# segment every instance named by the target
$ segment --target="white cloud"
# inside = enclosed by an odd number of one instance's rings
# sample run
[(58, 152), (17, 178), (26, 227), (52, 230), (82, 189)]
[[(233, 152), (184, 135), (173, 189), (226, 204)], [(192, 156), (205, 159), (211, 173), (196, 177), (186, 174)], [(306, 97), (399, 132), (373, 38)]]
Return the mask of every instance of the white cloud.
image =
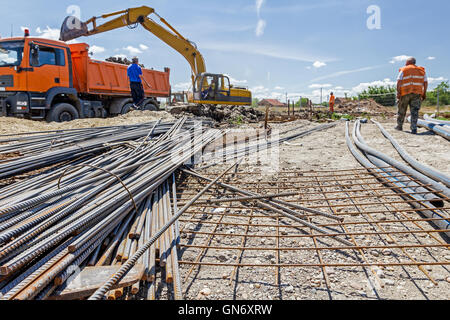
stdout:
[(230, 81), (231, 84), (234, 85), (244, 85), (248, 84), (248, 81), (246, 80), (239, 80), (235, 79), (228, 75), (227, 76), (229, 77)]
[(105, 48), (103, 47), (98, 46), (94, 45), (92, 46), (90, 46), (89, 51), (90, 52), (94, 54), (94, 55), (97, 54), (105, 52)]
[(297, 100), (301, 97), (307, 97), (308, 95), (304, 93), (301, 93), (296, 92), (292, 93), (288, 93), (288, 99), (293, 100)]
[(130, 55), (134, 55), (143, 53), (142, 50), (139, 49), (135, 47), (131, 46), (126, 46), (128, 47), (124, 47), (123, 50), (129, 51)]
[(323, 62), (319, 61), (315, 61), (313, 64), (313, 67), (316, 68), (320, 68), (326, 66), (327, 64)]
[(192, 83), (190, 82), (183, 82), (181, 83), (180, 83), (173, 85), (173, 87), (175, 90), (176, 91), (189, 91), (191, 89), (192, 85)]
[(379, 68), (385, 66), (383, 65), (379, 65), (377, 66), (372, 66), (360, 68), (358, 69), (341, 71), (330, 74), (312, 79), (311, 82), (321, 81), (322, 80), (339, 77), (345, 75), (366, 71), (368, 71)]
[(323, 88), (327, 88), (332, 87), (332, 84), (313, 84), (309, 86), (309, 88), (314, 89)]
[(239, 80), (234, 78), (227, 74), (223, 74), (228, 77), (230, 81), (230, 84), (235, 85), (243, 85), (248, 84), (248, 81), (246, 80)]
[(391, 61), (390, 62), (391, 64), (395, 64), (395, 63), (404, 61), (408, 60), (411, 56), (407, 55), (398, 55), (400, 56), (393, 57)]
[(321, 92), (323, 97), (323, 91), (319, 90), (313, 90), (312, 93), (312, 97), (319, 97), (321, 96)]
[(39, 27), (36, 28), (36, 32), (40, 38), (45, 38), (53, 40), (59, 40), (60, 35), (60, 31), (59, 29), (51, 28), (48, 26), (43, 30)]
[[(218, 51), (259, 55), (274, 58), (288, 60), (307, 62), (311, 62), (312, 63), (318, 59), (312, 55), (307, 54), (302, 52), (297, 52), (289, 48), (278, 47), (274, 46), (257, 44), (247, 44), (236, 42), (237, 43), (229, 42), (213, 42), (209, 43), (201, 43), (201, 49), (205, 49)], [(330, 58), (328, 61), (332, 61)]]
[(256, 86), (250, 89), (251, 93), (252, 91), (252, 96), (259, 99), (279, 99), (284, 96), (284, 94), (275, 92), (272, 92), (270, 89), (263, 86)]
[[(346, 89), (341, 86), (334, 86), (327, 84), (315, 84), (308, 87), (315, 90), (308, 94), (303, 94), (300, 96), (311, 99), (315, 103), (320, 103), (322, 98), (322, 102), (327, 100), (332, 91), (337, 97), (348, 97), (355, 96), (365, 90), (370, 86), (395, 86), (396, 82), (388, 78), (384, 79), (365, 83), (361, 83), (355, 86), (351, 89)], [(321, 87), (324, 90), (320, 90)]]
[[(349, 96), (355, 96), (366, 90), (370, 87), (379, 86), (385, 86), (383, 87), (394, 86), (395, 88), (397, 81), (389, 78), (386, 78), (382, 80), (377, 80), (370, 82), (366, 82), (360, 83), (350, 89), (345, 89), (341, 86), (337, 86), (333, 89), (332, 89), (336, 96), (345, 96), (346, 93)], [(447, 81), (447, 78), (441, 76), (436, 78), (428, 77), (429, 84), (437, 84), (443, 81)], [(312, 94), (313, 101), (319, 101), (315, 99), (318, 97), (320, 98), (320, 90), (314, 90)], [(327, 97), (326, 96), (327, 92), (326, 94), (324, 90), (323, 96)]]
[(430, 56), (426, 58), (428, 59), (426, 60), (435, 60), (436, 58), (437, 57)]
[(256, 0), (255, 6), (256, 4), (256, 9), (258, 20), (255, 31), (255, 33), (257, 37), (261, 37), (264, 33), (265, 28), (267, 24), (265, 20), (261, 19), (260, 14), (261, 13), (261, 9), (265, 1), (266, 0)]
[[(342, 7), (347, 5), (353, 2), (346, 0), (335, 0), (331, 1), (322, 1), (324, 2), (316, 1), (293, 1), (295, 4), (282, 5), (282, 1), (272, 1), (272, 3), (276, 3), (276, 5), (267, 8), (267, 12), (269, 9), (271, 13), (284, 14), (296, 14), (302, 12), (314, 10), (328, 9), (334, 7), (338, 7), (342, 8)], [(250, 7), (247, 9), (252, 10)]]
[[(272, 90), (266, 87), (262, 86), (256, 86), (252, 88), (249, 89), (251, 90), (253, 98), (264, 99), (274, 99), (278, 100), (282, 102), (286, 102), (286, 93), (284, 92), (279, 92), (281, 91), (285, 89), (285, 88), (280, 87), (276, 87)], [(299, 99), (299, 97), (306, 97), (309, 95), (305, 93), (299, 93), (293, 92), (295, 93), (289, 93), (287, 97), (288, 99), (295, 100)]]
[(142, 54), (144, 50), (145, 51), (149, 49), (149, 47), (143, 44), (139, 44), (139, 48), (130, 45), (121, 49), (128, 51), (130, 55), (133, 55)]
[(256, 36), (258, 37), (263, 36), (266, 25), (266, 21), (261, 19), (259, 19), (256, 27), (255, 32)]
[(260, 12), (263, 4), (264, 4), (265, 0), (256, 0), (256, 9), (258, 17), (260, 16)]
[(9, 57), (8, 55), (4, 53), (0, 53), (0, 58), (2, 61), (3, 62), (11, 64), (16, 62), (17, 59), (13, 58), (14, 57)]
[(445, 78), (441, 76), (441, 77), (436, 78), (430, 77), (428, 77), (428, 81), (430, 84), (438, 82), (448, 81), (450, 79)]
[(383, 80), (379, 80), (365, 83), (361, 83), (356, 86), (352, 88), (351, 92), (355, 94), (361, 93), (362, 91), (366, 90), (370, 87), (377, 86), (386, 86), (384, 87), (391, 86), (395, 86), (396, 84), (396, 82), (391, 80), (390, 78), (387, 78)]
[(270, 91), (269, 89), (263, 86), (256, 86), (249, 89), (255, 94), (259, 94), (266, 93)]

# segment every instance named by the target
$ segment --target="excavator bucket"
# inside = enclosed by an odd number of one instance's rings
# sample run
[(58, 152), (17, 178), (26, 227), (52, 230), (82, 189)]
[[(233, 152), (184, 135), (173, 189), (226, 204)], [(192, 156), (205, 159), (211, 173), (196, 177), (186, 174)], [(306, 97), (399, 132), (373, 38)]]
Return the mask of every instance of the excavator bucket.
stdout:
[(61, 27), (60, 36), (60, 40), (63, 41), (68, 41), (84, 36), (88, 34), (88, 29), (86, 24), (82, 22), (76, 17), (72, 16), (67, 16), (69, 17), (66, 17)]

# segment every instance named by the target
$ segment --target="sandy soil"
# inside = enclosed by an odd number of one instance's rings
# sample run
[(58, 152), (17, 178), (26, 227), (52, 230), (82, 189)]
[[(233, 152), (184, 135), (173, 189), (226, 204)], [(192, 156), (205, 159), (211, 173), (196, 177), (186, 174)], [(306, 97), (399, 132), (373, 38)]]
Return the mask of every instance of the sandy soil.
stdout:
[[(280, 284), (276, 283), (273, 270), (255, 267), (243, 267), (238, 269), (237, 281), (230, 281), (230, 277), (234, 278), (233, 267), (219, 267), (207, 266), (194, 270), (189, 281), (184, 286), (187, 299), (284, 299), (288, 300), (321, 299), (343, 300), (424, 299), (450, 299), (450, 273), (447, 266), (426, 266), (425, 268), (439, 284), (434, 286), (417, 267), (387, 267), (374, 269), (384, 286), (378, 287), (370, 268), (350, 267), (326, 268), (331, 285), (330, 289), (326, 285), (320, 268), (287, 268), (280, 272)], [(292, 170), (305, 171), (343, 170), (361, 167), (348, 150), (345, 141), (345, 122), (339, 121), (336, 127), (301, 138), (289, 144), (280, 145), (278, 171)], [(420, 162), (450, 174), (450, 143), (441, 137), (430, 134), (425, 129), (419, 129), (419, 135), (411, 135), (409, 131), (399, 132), (394, 130), (395, 120), (379, 120), (382, 124), (406, 150)], [(233, 263), (238, 259), (257, 264), (275, 263), (274, 252), (268, 249), (275, 245), (275, 240), (271, 236), (246, 239), (246, 247), (268, 247), (266, 252), (245, 251), (242, 257), (237, 251), (209, 250), (202, 261)], [(369, 123), (362, 126), (362, 133), (368, 144), (394, 158), (403, 161), (375, 124)], [(199, 211), (195, 217), (204, 221), (219, 221), (216, 210), (221, 210), (231, 215), (220, 221), (230, 223), (245, 223), (249, 221), (249, 210), (218, 209)], [(249, 176), (252, 181), (277, 179), (279, 173), (274, 173), (269, 170), (273, 164), (270, 159), (260, 159), (259, 163), (246, 163), (239, 168), (243, 171), (259, 173), (259, 176)], [(450, 261), (450, 252), (444, 248), (433, 248), (429, 251), (417, 248), (406, 251), (419, 262), (434, 259), (438, 261)], [(317, 263), (318, 259), (314, 252), (294, 252), (284, 251), (280, 259), (282, 263), (296, 262)], [(407, 261), (407, 257), (398, 250), (394, 254), (373, 250), (368, 250), (367, 258), (371, 261), (390, 262)], [(318, 124), (300, 120), (292, 123), (272, 125), (273, 130), (284, 131), (298, 127), (302, 127), (290, 133), (301, 132)], [(416, 243), (429, 244), (436, 243), (428, 235), (418, 236), (399, 235), (397, 243), (408, 245)], [(357, 241), (369, 246), (380, 245), (389, 245), (383, 236), (357, 236)], [(241, 238), (222, 237), (211, 242), (212, 246), (242, 246)], [(212, 226), (201, 223), (181, 223), (181, 228), (199, 232), (214, 232)], [(245, 227), (231, 226), (224, 224), (215, 231), (223, 233), (242, 234), (246, 232)], [(292, 238), (281, 238), (279, 247), (311, 246), (312, 245)], [(390, 212), (373, 214), (375, 221), (403, 219), (400, 215)], [(326, 261), (346, 262), (348, 258), (341, 254), (328, 252), (323, 254)], [(194, 237), (188, 234), (181, 242), (191, 244), (203, 244), (207, 239), (198, 234)], [(186, 261), (195, 261), (199, 250), (188, 249), (182, 252), (181, 258)], [(274, 234), (276, 228), (252, 227), (249, 234)], [(349, 232), (370, 232), (372, 227), (349, 226)], [(252, 224), (269, 224), (271, 220), (262, 218), (252, 218)], [(364, 216), (346, 216), (346, 221), (351, 222), (363, 221)], [(280, 233), (287, 235), (298, 234), (295, 230), (281, 228)], [(181, 268), (182, 279), (186, 276), (190, 267), (183, 264)], [(227, 167), (223, 165), (208, 169), (208, 171), (220, 172)], [(384, 226), (389, 230), (404, 230), (396, 224)], [(380, 206), (367, 207), (367, 210), (380, 210)], [(419, 215), (412, 212), (412, 217), (419, 219)], [(421, 226), (429, 230), (429, 225), (425, 224)], [(350, 201), (342, 199), (336, 203)], [(408, 210), (408, 205), (404, 204), (404, 210)], [(397, 196), (393, 201), (400, 200)]]
[(94, 127), (111, 126), (144, 123), (160, 119), (165, 120), (170, 120), (175, 119), (169, 113), (162, 111), (157, 112), (153, 111), (132, 111), (132, 112), (112, 118), (104, 119), (97, 118), (89, 119), (81, 119), (65, 123), (48, 123), (44, 121), (37, 121), (8, 117), (9, 118), (0, 117), (0, 134), (4, 134), (23, 133), (37, 131), (60, 130), (65, 129), (88, 128)]
[[(304, 137), (292, 142), (294, 144), (301, 144), (301, 146), (282, 145), (280, 151), (280, 160), (283, 167), (296, 167), (305, 170), (320, 170), (357, 168), (361, 166), (348, 150), (345, 140), (345, 121), (340, 121), (336, 127)], [(405, 131), (401, 132), (394, 130), (396, 123), (392, 120), (378, 120), (383, 126), (411, 156), (415, 157), (418, 161), (450, 175), (450, 143), (442, 137), (430, 133), (426, 129), (418, 128), (418, 135), (411, 135), (409, 129), (405, 123)], [(391, 144), (382, 134), (378, 127), (370, 122), (362, 125), (361, 132), (368, 145), (399, 161), (403, 161)], [(285, 130), (300, 125), (305, 125), (298, 132), (318, 125), (302, 120), (287, 124), (272, 125), (273, 129)], [(352, 122), (350, 129), (354, 126)]]
[[(359, 299), (450, 299), (450, 274), (447, 266), (425, 267), (440, 284), (435, 287), (417, 267), (395, 268), (388, 267), (377, 271), (385, 286), (376, 290), (368, 285), (373, 279), (371, 273), (361, 268), (355, 267), (327, 269), (333, 289), (326, 289), (320, 269), (313, 271), (309, 268), (288, 269), (281, 274), (280, 284), (274, 283), (274, 273), (262, 268), (239, 268), (239, 281), (230, 283), (229, 277), (233, 272), (234, 267), (214, 267), (202, 268), (194, 280), (183, 285), (188, 299)], [(345, 121), (339, 121), (336, 127), (309, 135), (279, 146), (278, 153), (277, 170), (319, 171), (362, 168), (349, 151), (345, 142)], [(399, 132), (394, 130), (396, 120), (379, 120), (382, 124), (407, 151), (419, 161), (450, 175), (450, 145), (448, 141), (421, 128), (418, 135), (411, 135), (409, 131)], [(59, 129), (142, 123), (161, 118), (172, 119), (170, 115), (164, 112), (135, 112), (112, 119), (100, 119), (80, 120), (66, 124), (47, 123), (8, 118), (0, 118), (0, 134)], [(362, 134), (369, 145), (400, 161), (400, 157), (375, 124), (370, 123), (362, 125)], [(258, 172), (261, 179), (270, 180), (278, 175), (264, 168), (273, 167), (272, 159), (268, 157), (259, 162), (242, 165), (241, 170)], [(273, 133), (294, 129), (291, 133), (301, 132), (319, 125), (303, 120), (288, 123), (272, 125)], [(283, 252), (281, 262), (296, 262), (314, 263), (318, 260), (315, 252)], [(254, 253), (245, 252), (245, 258), (256, 263), (272, 263), (275, 256), (269, 251)], [(220, 262), (234, 262), (238, 256), (232, 252), (219, 256), (209, 249), (208, 258)], [(275, 245), (274, 238), (251, 238), (246, 245), (259, 247)], [(433, 256), (440, 261), (450, 260), (450, 252), (444, 248), (433, 248)], [(226, 210), (226, 212), (245, 215), (243, 218), (226, 217), (228, 222), (241, 222), (248, 218), (248, 210)], [(380, 237), (369, 238), (363, 236), (357, 241), (370, 245), (385, 244), (385, 240)], [(287, 238), (281, 240), (280, 247), (303, 246), (301, 239)], [(207, 232), (212, 230), (204, 226), (184, 223), (179, 223), (182, 229)], [(180, 253), (180, 259), (187, 261), (195, 259), (198, 251), (187, 250)], [(245, 232), (244, 228), (237, 227), (221, 226), (220, 232), (241, 233)], [(370, 258), (375, 260), (394, 261), (392, 255), (385, 256), (371, 251)], [(275, 228), (255, 227), (251, 232), (262, 234), (272, 234)], [(219, 243), (213, 241), (212, 245), (241, 245), (240, 239), (236, 238)], [(412, 248), (410, 254), (419, 260), (428, 254)], [(399, 243), (409, 244), (420, 240), (404, 237), (399, 239)], [(328, 259), (343, 261), (348, 258), (333, 253)], [(398, 217), (390, 213), (382, 216), (375, 216), (376, 219), (394, 219)], [(190, 267), (184, 264), (180, 269), (183, 280)], [(420, 241), (426, 244), (435, 243), (426, 234)], [(268, 223), (268, 219), (254, 218), (251, 223)], [(220, 165), (210, 169), (210, 171), (220, 172), (226, 165)], [(214, 221), (219, 218), (205, 212), (205, 218)], [(285, 235), (295, 234), (296, 230), (282, 229)], [(189, 237), (181, 241), (196, 241), (201, 244), (204, 240), (200, 238), (196, 240)], [(360, 221), (361, 217), (345, 217), (350, 221)], [(260, 127), (246, 124), (245, 128)], [(352, 231), (363, 231), (355, 227)]]

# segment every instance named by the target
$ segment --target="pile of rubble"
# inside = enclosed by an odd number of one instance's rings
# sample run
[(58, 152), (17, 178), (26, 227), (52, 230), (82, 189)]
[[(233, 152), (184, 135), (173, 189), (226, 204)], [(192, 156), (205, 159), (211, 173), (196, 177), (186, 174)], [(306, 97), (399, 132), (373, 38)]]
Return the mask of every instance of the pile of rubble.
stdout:
[(364, 114), (384, 114), (386, 115), (395, 113), (395, 108), (391, 107), (386, 107), (379, 104), (373, 99), (368, 99), (357, 101), (359, 100), (354, 100), (342, 98), (336, 98), (335, 110), (340, 113), (357, 114), (357, 115)]
[(177, 118), (185, 115), (208, 118), (218, 122), (226, 122), (239, 124), (244, 123), (254, 123), (264, 119), (264, 113), (253, 108), (244, 106), (209, 105), (187, 104), (177, 104), (176, 106), (172, 107), (168, 110), (173, 116)]

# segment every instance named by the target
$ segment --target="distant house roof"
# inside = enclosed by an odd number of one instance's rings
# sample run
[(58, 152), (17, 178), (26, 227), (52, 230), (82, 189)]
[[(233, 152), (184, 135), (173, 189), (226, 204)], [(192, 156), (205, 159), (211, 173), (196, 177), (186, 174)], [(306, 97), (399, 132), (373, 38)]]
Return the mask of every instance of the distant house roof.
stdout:
[(263, 99), (257, 104), (262, 105), (267, 105), (274, 106), (283, 107), (286, 105), (278, 100), (274, 99)]

